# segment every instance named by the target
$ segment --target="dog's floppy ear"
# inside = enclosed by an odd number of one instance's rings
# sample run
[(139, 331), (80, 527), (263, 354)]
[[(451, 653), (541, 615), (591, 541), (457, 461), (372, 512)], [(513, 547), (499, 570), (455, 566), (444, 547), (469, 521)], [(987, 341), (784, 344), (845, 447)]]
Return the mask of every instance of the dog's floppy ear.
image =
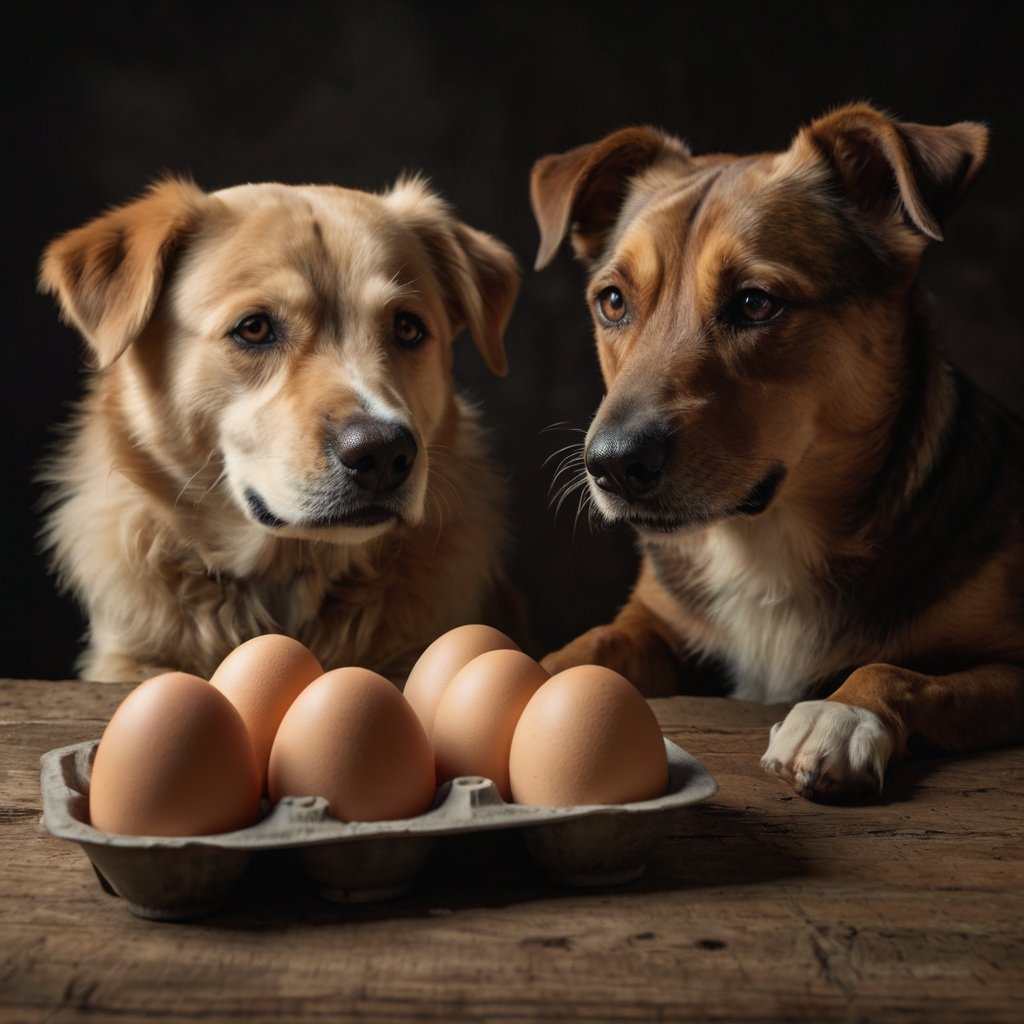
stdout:
[(962, 122), (946, 126), (931, 126), (897, 121), (867, 104), (845, 106), (814, 121), (802, 131), (795, 145), (810, 143), (830, 162), (848, 195), (865, 211), (884, 217), (905, 216), (920, 233), (934, 240), (942, 240), (944, 222), (979, 172), (987, 150), (988, 130), (982, 123)]
[(489, 370), (499, 376), (505, 376), (508, 370), (504, 342), (504, 334), (518, 294), (520, 280), (518, 262), (511, 251), (494, 237), (456, 221), (453, 226), (458, 253), (449, 252), (450, 278), (467, 327)]
[(531, 171), (530, 190), (531, 205), (540, 231), (540, 244), (534, 268), (540, 270), (551, 262), (567, 233), (571, 231), (573, 248), (581, 259), (593, 259), (599, 252), (622, 207), (629, 178), (668, 154), (684, 161), (689, 158), (689, 151), (681, 141), (654, 127), (636, 126), (619, 130), (596, 142), (581, 146), (564, 153), (545, 156), (536, 161)]
[(169, 258), (197, 220), (205, 194), (191, 182), (170, 177), (153, 185), (143, 197), (114, 209), (53, 241), (42, 256), (39, 279), (41, 290), (56, 295), (65, 319), (81, 332), (101, 369), (108, 366), (119, 358), (145, 326), (153, 312)]
[(506, 376), (507, 370), (504, 336), (518, 293), (520, 280), (517, 260), (509, 248), (492, 236), (457, 221), (446, 202), (431, 191), (421, 177), (401, 179), (384, 198), (421, 240), (445, 288), (455, 331), (467, 328), (488, 368), (498, 376)]

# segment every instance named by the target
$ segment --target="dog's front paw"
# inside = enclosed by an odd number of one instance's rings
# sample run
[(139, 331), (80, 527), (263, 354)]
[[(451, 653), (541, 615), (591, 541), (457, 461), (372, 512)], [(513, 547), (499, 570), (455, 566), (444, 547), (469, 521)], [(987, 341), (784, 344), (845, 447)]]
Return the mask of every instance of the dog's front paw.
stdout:
[[(569, 668), (581, 665), (600, 665), (618, 672), (628, 679), (646, 696), (665, 695), (659, 690), (658, 677), (659, 664), (648, 655), (652, 642), (646, 634), (635, 635), (623, 630), (613, 623), (592, 628), (560, 649), (541, 658), (541, 665), (552, 675)], [(666, 692), (674, 692), (675, 688), (673, 684)]]
[(613, 627), (601, 626), (592, 629), (572, 641), (560, 649), (552, 652), (540, 659), (541, 665), (552, 675), (572, 667), (589, 664), (608, 664), (609, 643), (607, 638)]
[(798, 794), (809, 799), (838, 799), (861, 796), (881, 791), (886, 766), (896, 744), (892, 733), (875, 713), (866, 709), (834, 701), (821, 700), (797, 703), (782, 722), (773, 726), (768, 747), (761, 760), (762, 766), (792, 784)]
[(625, 677), (646, 697), (662, 697), (674, 695), (679, 689), (680, 666), (671, 649), (664, 639), (650, 630), (622, 628), (617, 622), (592, 628), (562, 648), (543, 657), (540, 664), (552, 675), (577, 665), (599, 665), (612, 669)]

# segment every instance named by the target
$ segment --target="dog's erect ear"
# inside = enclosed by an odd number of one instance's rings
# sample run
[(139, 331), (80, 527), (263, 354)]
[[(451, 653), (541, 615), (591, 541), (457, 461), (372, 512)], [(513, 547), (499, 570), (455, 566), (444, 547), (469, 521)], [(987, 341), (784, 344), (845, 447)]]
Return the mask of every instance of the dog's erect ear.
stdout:
[(848, 194), (863, 210), (884, 217), (907, 218), (920, 233), (934, 240), (941, 240), (945, 219), (961, 199), (977, 174), (985, 158), (989, 130), (984, 125), (972, 122), (962, 122), (947, 126), (932, 126), (899, 122), (866, 104), (846, 106), (814, 121), (800, 133), (794, 146), (810, 143), (830, 162)]
[(40, 289), (57, 296), (64, 318), (81, 332), (101, 369), (113, 363), (137, 337), (151, 317), (162, 284), (168, 260), (197, 220), (205, 194), (196, 186), (181, 179), (167, 179), (153, 185), (142, 198), (119, 207), (56, 239), (45, 251), (40, 266)]
[(622, 207), (629, 178), (666, 156), (688, 161), (690, 153), (681, 141), (651, 126), (638, 126), (619, 130), (596, 142), (584, 145), (564, 153), (545, 156), (536, 161), (531, 171), (530, 190), (531, 205), (540, 231), (540, 244), (534, 268), (540, 270), (551, 262), (567, 233), (571, 230), (573, 247), (581, 259), (593, 259), (599, 252)]
[(519, 291), (520, 276), (516, 257), (502, 242), (455, 219), (447, 203), (431, 191), (420, 177), (400, 180), (384, 198), (421, 240), (445, 290), (455, 331), (467, 328), (488, 368), (498, 376), (505, 376), (508, 368), (503, 337)]

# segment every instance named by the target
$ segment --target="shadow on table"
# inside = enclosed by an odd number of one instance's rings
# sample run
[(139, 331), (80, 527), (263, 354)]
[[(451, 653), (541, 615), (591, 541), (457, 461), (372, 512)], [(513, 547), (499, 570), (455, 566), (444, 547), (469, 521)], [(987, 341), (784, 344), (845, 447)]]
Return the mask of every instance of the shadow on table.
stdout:
[(469, 909), (494, 909), (537, 901), (691, 890), (787, 879), (807, 872), (807, 865), (772, 841), (772, 820), (752, 810), (740, 811), (702, 808), (689, 831), (676, 829), (658, 843), (641, 877), (621, 885), (575, 887), (552, 882), (534, 861), (519, 830), (503, 830), (442, 837), (435, 846), (413, 891), (396, 899), (372, 903), (333, 903), (321, 897), (288, 850), (257, 858), (224, 908), (204, 922), (211, 928), (266, 930), (285, 929), (299, 922), (305, 925), (447, 916)]
[(887, 806), (928, 799), (928, 791), (968, 792), (975, 772), (971, 764), (999, 756), (998, 751), (975, 755), (917, 757), (894, 764), (881, 798), (844, 807), (812, 805), (782, 788), (767, 807), (706, 804), (687, 809), (654, 849), (642, 876), (623, 885), (578, 887), (553, 883), (532, 856), (519, 829), (462, 833), (440, 837), (412, 891), (396, 899), (371, 903), (336, 903), (323, 899), (305, 875), (292, 850), (258, 856), (224, 908), (205, 922), (213, 928), (277, 931), (299, 923), (306, 925), (447, 917), (465, 910), (488, 909), (592, 896), (611, 897), (706, 890), (778, 882), (809, 876), (819, 870), (821, 852), (812, 841), (826, 821), (828, 834), (856, 833), (877, 825)]

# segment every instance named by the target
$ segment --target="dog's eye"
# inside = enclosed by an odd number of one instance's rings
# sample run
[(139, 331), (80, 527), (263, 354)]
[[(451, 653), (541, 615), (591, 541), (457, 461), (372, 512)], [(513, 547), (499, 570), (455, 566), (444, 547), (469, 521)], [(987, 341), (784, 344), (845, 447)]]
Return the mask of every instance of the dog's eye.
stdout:
[(782, 303), (761, 289), (745, 289), (736, 296), (734, 308), (737, 315), (736, 319), (742, 323), (763, 323), (773, 318), (782, 308)]
[(399, 345), (406, 348), (415, 348), (425, 340), (427, 334), (425, 325), (421, 319), (413, 314), (405, 312), (401, 312), (396, 315), (394, 323), (394, 336)]
[(240, 321), (231, 333), (232, 338), (243, 345), (252, 346), (266, 346), (272, 344), (277, 340), (275, 331), (270, 317), (262, 313), (249, 315)]
[(597, 306), (599, 314), (603, 320), (611, 324), (620, 323), (626, 315), (627, 309), (625, 299), (621, 292), (616, 287), (608, 287), (601, 291), (597, 297)]

